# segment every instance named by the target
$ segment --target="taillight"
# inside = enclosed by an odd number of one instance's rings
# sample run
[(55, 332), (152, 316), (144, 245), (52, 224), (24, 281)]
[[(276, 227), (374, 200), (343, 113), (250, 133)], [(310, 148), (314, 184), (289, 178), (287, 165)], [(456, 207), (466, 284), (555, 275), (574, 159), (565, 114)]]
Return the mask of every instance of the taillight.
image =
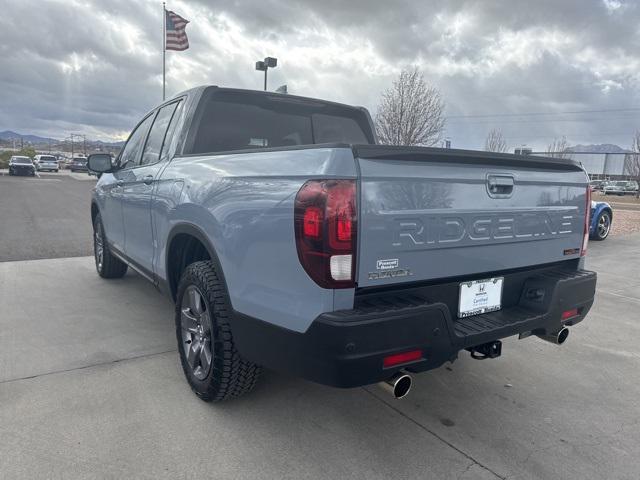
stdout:
[(355, 180), (312, 180), (306, 182), (297, 193), (295, 201), (294, 216), (295, 236), (298, 255), (301, 263), (308, 275), (319, 285), (325, 288), (350, 288), (355, 286), (355, 264), (357, 225), (356, 194)]
[(583, 240), (580, 256), (585, 256), (587, 252), (587, 248), (589, 239), (590, 223), (591, 199), (591, 190), (590, 186), (587, 186), (586, 191), (586, 198), (584, 231)]

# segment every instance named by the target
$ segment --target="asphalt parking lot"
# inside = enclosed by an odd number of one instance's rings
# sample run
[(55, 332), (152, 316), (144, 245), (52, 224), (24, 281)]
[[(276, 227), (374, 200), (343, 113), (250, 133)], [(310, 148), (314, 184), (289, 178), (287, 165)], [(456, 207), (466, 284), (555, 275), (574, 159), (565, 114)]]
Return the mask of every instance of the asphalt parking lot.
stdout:
[[(280, 478), (613, 479), (640, 479), (640, 356), (638, 352), (640, 292), (640, 235), (633, 234), (590, 243), (588, 267), (599, 272), (597, 299), (587, 319), (573, 329), (567, 343), (560, 348), (537, 339), (506, 339), (500, 360), (476, 361), (463, 354), (456, 363), (415, 377), (414, 389), (406, 399), (396, 401), (375, 386), (348, 390), (330, 388), (267, 371), (256, 391), (231, 403), (213, 405), (202, 402), (191, 393), (179, 367), (171, 303), (134, 272), (115, 282), (97, 277), (89, 250), (88, 196), (92, 183), (69, 177), (56, 182), (35, 183), (43, 179), (0, 179), (0, 264), (0, 478)], [(34, 207), (58, 202), (58, 195), (69, 196), (68, 212), (57, 220), (66, 226), (48, 242), (56, 247), (76, 239), (67, 252), (44, 252), (50, 258), (38, 260), (43, 239), (32, 237), (42, 230)], [(30, 205), (35, 227), (20, 223), (19, 211), (9, 204)], [(27, 246), (19, 252), (7, 248), (7, 241), (14, 239)]]
[(0, 175), (0, 262), (5, 261), (44, 258), (54, 258), (87, 255), (92, 254), (91, 226), (89, 204), (91, 190), (95, 184), (95, 178), (85, 174), (62, 171), (58, 173), (39, 173), (37, 177), (14, 177)]

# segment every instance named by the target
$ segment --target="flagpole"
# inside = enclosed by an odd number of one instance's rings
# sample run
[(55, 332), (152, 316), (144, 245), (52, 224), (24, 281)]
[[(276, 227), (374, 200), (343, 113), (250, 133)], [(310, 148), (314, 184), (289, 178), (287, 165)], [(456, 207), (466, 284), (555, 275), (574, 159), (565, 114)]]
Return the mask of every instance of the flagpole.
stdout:
[(166, 14), (165, 1), (162, 5), (163, 7), (163, 13), (162, 17), (163, 25), (163, 30), (162, 53), (162, 60), (163, 64), (162, 69), (162, 79), (163, 83), (162, 88), (162, 100), (165, 101), (166, 69), (165, 65), (166, 55)]

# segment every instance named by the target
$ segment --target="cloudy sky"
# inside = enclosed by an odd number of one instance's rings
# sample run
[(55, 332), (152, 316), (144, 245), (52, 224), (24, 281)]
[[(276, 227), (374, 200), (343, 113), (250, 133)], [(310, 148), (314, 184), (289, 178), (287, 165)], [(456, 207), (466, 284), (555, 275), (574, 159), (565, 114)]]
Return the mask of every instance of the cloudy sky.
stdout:
[[(447, 132), (456, 148), (482, 148), (489, 129), (501, 128), (511, 147), (526, 144), (540, 150), (556, 136), (566, 135), (570, 143), (615, 143), (627, 148), (633, 131), (640, 126), (640, 0), (412, 0), (223, 0), (170, 0), (167, 7), (191, 21), (187, 28), (191, 48), (185, 52), (167, 52), (168, 94), (201, 84), (261, 89), (261, 73), (254, 70), (254, 62), (268, 55), (277, 57), (280, 65), (269, 73), (271, 89), (286, 83), (291, 93), (362, 105), (374, 112), (380, 95), (404, 67), (417, 65), (431, 84), (440, 89), (446, 102)], [(140, 117), (161, 100), (162, 2), (131, 0), (4, 0), (0, 22), (0, 128), (61, 138), (72, 132), (106, 140), (124, 138)]]

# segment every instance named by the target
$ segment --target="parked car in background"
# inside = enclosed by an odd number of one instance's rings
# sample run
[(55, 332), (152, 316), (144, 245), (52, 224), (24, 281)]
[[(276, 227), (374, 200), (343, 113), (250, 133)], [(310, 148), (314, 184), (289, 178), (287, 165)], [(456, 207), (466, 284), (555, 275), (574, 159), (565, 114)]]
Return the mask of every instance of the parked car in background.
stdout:
[(590, 223), (590, 238), (594, 240), (601, 241), (606, 239), (611, 231), (613, 215), (611, 206), (605, 202), (596, 202), (591, 202)]
[(594, 180), (590, 182), (590, 186), (592, 191), (602, 191), (604, 187), (608, 182), (605, 180)]
[(353, 387), (380, 382), (398, 399), (409, 392), (412, 374), (433, 369), (467, 351), (476, 359), (500, 357), (502, 338), (535, 336), (558, 345), (566, 341), (570, 327), (584, 320), (594, 300), (597, 273), (584, 270), (589, 231), (590, 188), (585, 170), (574, 160), (471, 151), (376, 144), (374, 125), (366, 109), (309, 98), (215, 87), (200, 87), (183, 93), (152, 110), (137, 125), (114, 164), (105, 152), (88, 157), (91, 169), (102, 174), (93, 191), (91, 206), (96, 270), (102, 278), (121, 278), (130, 266), (175, 300), (176, 337), (183, 370), (191, 388), (203, 400), (216, 401), (239, 396), (254, 387), (262, 365), (327, 385)]
[(605, 195), (628, 195), (637, 194), (639, 187), (637, 181), (614, 181), (609, 183), (604, 187), (603, 191)]
[(36, 168), (31, 158), (26, 156), (12, 156), (9, 162), (9, 175), (26, 175), (35, 176)]
[(52, 155), (36, 155), (34, 158), (34, 162), (38, 171), (48, 171), (59, 172), (59, 166), (58, 161), (56, 157)]
[(87, 163), (87, 158), (83, 157), (74, 157), (71, 163), (69, 169), (70, 167), (71, 172), (88, 172)]

